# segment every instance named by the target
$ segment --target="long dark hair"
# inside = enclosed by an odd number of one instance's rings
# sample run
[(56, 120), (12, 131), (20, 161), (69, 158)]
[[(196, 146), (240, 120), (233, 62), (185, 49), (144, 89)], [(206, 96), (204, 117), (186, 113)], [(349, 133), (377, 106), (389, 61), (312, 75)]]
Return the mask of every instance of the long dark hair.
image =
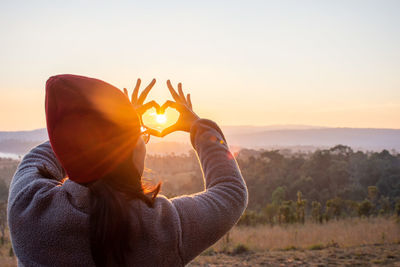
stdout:
[(113, 171), (100, 179), (87, 185), (91, 193), (90, 232), (91, 253), (96, 266), (110, 266), (113, 262), (120, 266), (125, 266), (127, 261), (127, 257), (132, 249), (131, 245), (132, 237), (129, 215), (129, 201), (133, 199), (139, 199), (152, 208), (154, 200), (160, 189), (160, 183), (152, 188), (148, 186), (144, 186), (141, 179), (141, 175), (134, 166), (132, 160), (126, 160)]

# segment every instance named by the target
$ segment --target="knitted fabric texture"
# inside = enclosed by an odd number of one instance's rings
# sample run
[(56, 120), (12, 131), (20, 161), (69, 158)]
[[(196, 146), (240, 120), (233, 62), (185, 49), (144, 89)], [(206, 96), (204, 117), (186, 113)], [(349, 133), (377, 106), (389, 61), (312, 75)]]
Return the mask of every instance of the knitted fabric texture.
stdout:
[(140, 121), (128, 98), (119, 89), (101, 80), (75, 75), (60, 75), (49, 78), (46, 84), (46, 96), (45, 100), (47, 129), (51, 145), (57, 157), (66, 171), (70, 179), (79, 183), (87, 183), (99, 179), (108, 173), (132, 153), (140, 132)]

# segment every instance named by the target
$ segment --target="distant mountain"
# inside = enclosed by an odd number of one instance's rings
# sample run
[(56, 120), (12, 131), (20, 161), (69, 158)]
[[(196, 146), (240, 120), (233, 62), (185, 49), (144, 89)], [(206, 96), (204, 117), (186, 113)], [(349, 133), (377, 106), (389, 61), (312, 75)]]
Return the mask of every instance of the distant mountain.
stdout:
[[(246, 148), (290, 148), (296, 150), (311, 150), (323, 147), (331, 147), (338, 144), (341, 144), (349, 146), (356, 150), (371, 150), (378, 151), (384, 149), (400, 151), (400, 129), (346, 128), (333, 128), (302, 125), (272, 125), (268, 126), (221, 126), (230, 146)], [(48, 139), (47, 131), (44, 128), (31, 131), (0, 132), (0, 152), (20, 154), (25, 154), (32, 147)], [(153, 137), (147, 148), (149, 153), (164, 154), (173, 152), (177, 154), (183, 153), (191, 149), (189, 137), (187, 133), (178, 132), (162, 138)]]
[(44, 128), (30, 131), (0, 131), (0, 152), (17, 154), (18, 155), (22, 155), (26, 153), (33, 147), (39, 144), (48, 139), (47, 130)]
[(41, 128), (43, 129), (38, 129), (30, 131), (0, 131), (0, 141), (14, 139), (14, 140), (27, 141), (35, 141), (40, 142), (44, 140), (48, 139), (48, 136), (46, 128)]
[(222, 130), (223, 130), (224, 134), (228, 135), (235, 134), (247, 134), (252, 133), (269, 131), (278, 130), (296, 130), (317, 129), (323, 129), (327, 127), (314, 126), (304, 125), (276, 125), (260, 126), (244, 125), (242, 126), (221, 126)]
[(230, 144), (239, 145), (242, 147), (253, 148), (278, 147), (309, 146), (320, 147), (331, 147), (340, 144), (346, 145), (352, 147), (353, 149), (370, 150), (394, 149), (400, 151), (400, 129), (379, 129), (357, 128), (323, 128), (319, 129), (311, 129), (277, 130), (265, 131), (254, 133), (246, 133), (229, 135), (229, 140)]

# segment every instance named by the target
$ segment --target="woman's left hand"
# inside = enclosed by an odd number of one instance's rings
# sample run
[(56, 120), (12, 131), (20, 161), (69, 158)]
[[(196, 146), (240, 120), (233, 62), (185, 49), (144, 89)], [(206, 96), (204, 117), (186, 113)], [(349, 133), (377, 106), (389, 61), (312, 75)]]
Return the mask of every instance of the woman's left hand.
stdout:
[[(158, 104), (154, 101), (151, 101), (145, 104), (143, 104), (147, 96), (154, 85), (156, 81), (154, 78), (149, 85), (142, 91), (140, 95), (139, 94), (139, 89), (141, 82), (139, 78), (132, 93), (131, 98), (130, 100), (134, 108), (139, 115), (140, 116), (148, 109), (155, 107), (157, 108)], [(124, 89), (124, 93), (128, 98), (129, 99), (128, 91), (125, 87)]]

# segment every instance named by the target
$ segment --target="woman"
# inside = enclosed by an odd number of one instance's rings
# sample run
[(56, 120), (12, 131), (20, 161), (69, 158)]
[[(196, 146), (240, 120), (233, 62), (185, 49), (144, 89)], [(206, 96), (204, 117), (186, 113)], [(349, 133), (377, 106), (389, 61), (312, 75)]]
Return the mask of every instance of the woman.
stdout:
[[(22, 160), (12, 180), (8, 208), (9, 225), (13, 247), (20, 266), (183, 266), (221, 238), (237, 221), (247, 205), (247, 189), (236, 162), (229, 150), (220, 128), (212, 121), (199, 118), (193, 111), (189, 94), (186, 98), (179, 83), (177, 93), (168, 80), (167, 85), (175, 101), (168, 101), (160, 110), (170, 106), (181, 112), (177, 124), (159, 134), (151, 130), (143, 131), (140, 116), (148, 108), (158, 105), (154, 102), (143, 104), (155, 80), (139, 95), (140, 79), (135, 87), (131, 100), (117, 88), (100, 80), (74, 75), (58, 75), (50, 78), (46, 85), (46, 119), (50, 142), (46, 142), (31, 150)], [(160, 184), (154, 188), (145, 188), (141, 181), (146, 151), (145, 145), (151, 134), (162, 136), (177, 130), (189, 132), (191, 142), (198, 155), (204, 174), (206, 190), (197, 194), (168, 199), (158, 194)]]

